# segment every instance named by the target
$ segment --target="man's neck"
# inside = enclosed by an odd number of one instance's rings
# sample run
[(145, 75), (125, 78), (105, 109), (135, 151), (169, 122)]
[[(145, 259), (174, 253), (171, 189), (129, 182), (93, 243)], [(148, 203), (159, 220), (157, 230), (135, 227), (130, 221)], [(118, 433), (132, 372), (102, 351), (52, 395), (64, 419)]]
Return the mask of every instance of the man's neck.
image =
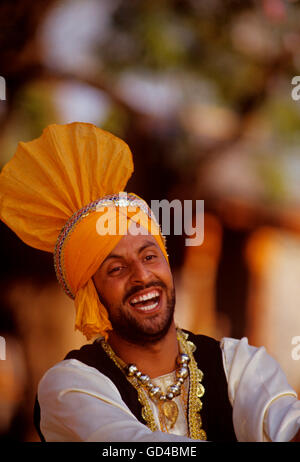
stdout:
[(176, 328), (174, 322), (165, 336), (160, 340), (152, 344), (138, 345), (129, 342), (118, 336), (114, 331), (110, 334), (108, 342), (118, 356), (127, 364), (134, 363), (143, 374), (146, 374), (153, 378), (172, 372), (176, 367), (176, 361), (179, 351)]

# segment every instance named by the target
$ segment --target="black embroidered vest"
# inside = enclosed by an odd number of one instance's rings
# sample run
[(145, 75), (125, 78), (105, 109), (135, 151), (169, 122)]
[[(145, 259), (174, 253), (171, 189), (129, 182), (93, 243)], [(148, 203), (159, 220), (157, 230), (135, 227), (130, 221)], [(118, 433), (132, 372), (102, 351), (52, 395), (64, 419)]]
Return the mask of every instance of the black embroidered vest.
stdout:
[[(228, 399), (227, 382), (222, 361), (222, 355), (219, 342), (209, 337), (202, 335), (195, 335), (189, 332), (189, 339), (196, 345), (196, 350), (194, 356), (199, 368), (203, 373), (203, 378), (202, 383), (205, 389), (205, 394), (201, 399), (203, 406), (201, 411), (202, 427), (206, 432), (208, 441), (222, 442), (225, 441), (236, 441), (236, 437), (234, 432), (232, 418), (232, 407)], [(95, 368), (112, 380), (118, 389), (123, 400), (132, 412), (141, 423), (146, 424), (141, 414), (142, 407), (138, 400), (138, 395), (136, 390), (129, 382), (124, 374), (113, 362), (104, 351), (99, 343), (95, 342), (93, 344), (85, 345), (79, 350), (74, 350), (68, 353), (65, 359), (76, 359), (87, 365)], [(36, 401), (34, 413), (34, 417), (35, 425), (42, 441), (45, 441), (40, 429), (40, 411), (38, 401)]]

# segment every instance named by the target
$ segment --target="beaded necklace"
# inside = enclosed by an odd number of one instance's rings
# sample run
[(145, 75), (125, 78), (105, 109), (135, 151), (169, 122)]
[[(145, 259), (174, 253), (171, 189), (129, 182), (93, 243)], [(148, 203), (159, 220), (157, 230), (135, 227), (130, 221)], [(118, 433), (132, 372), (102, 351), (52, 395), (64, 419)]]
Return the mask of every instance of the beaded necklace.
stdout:
[[(142, 415), (148, 427), (152, 431), (157, 431), (158, 429), (149, 401), (148, 396), (157, 404), (160, 412), (160, 417), (167, 432), (173, 427), (178, 415), (177, 405), (172, 400), (175, 395), (167, 397), (168, 394), (173, 392), (169, 389), (175, 385), (168, 388), (167, 393), (162, 400), (158, 399), (163, 395), (160, 391), (159, 387), (155, 387), (154, 396), (149, 395), (146, 384), (147, 380), (146, 375), (137, 370), (136, 366), (127, 364), (117, 356), (108, 343), (103, 339), (99, 339), (101, 345), (104, 350), (117, 366), (125, 374), (127, 379), (138, 392), (138, 399), (142, 406)], [(198, 367), (193, 354), (196, 348), (194, 344), (188, 340), (188, 334), (177, 328), (177, 337), (181, 352), (179, 356), (179, 365), (181, 369), (186, 368), (189, 376), (189, 385), (188, 408), (187, 416), (190, 438), (194, 439), (207, 440), (206, 433), (202, 428), (202, 422), (200, 414), (202, 407), (201, 399), (205, 391), (201, 382), (203, 377), (203, 373)], [(181, 376), (184, 382), (186, 376), (184, 372)], [(153, 384), (152, 387), (147, 387), (152, 390), (153, 395)], [(176, 390), (177, 396), (181, 393)], [(181, 374), (177, 374), (178, 379)]]

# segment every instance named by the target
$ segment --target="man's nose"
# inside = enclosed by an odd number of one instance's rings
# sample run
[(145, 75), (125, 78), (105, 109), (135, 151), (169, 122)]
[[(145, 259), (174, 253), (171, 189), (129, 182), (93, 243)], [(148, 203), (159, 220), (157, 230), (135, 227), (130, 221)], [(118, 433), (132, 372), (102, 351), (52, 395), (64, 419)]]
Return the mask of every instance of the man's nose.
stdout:
[(151, 272), (144, 266), (142, 262), (134, 262), (132, 265), (131, 271), (130, 278), (131, 283), (145, 283), (149, 280), (151, 276)]

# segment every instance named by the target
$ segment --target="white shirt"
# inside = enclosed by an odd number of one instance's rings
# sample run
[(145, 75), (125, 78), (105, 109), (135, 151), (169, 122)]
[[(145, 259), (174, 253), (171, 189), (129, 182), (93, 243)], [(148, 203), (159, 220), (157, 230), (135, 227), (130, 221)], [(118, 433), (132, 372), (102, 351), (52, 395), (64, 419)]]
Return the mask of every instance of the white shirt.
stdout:
[[(133, 442), (189, 442), (194, 441), (182, 435), (164, 433), (160, 431), (153, 432), (137, 420), (122, 399), (118, 390), (112, 381), (96, 369), (86, 365), (75, 359), (71, 359), (60, 362), (47, 371), (39, 383), (38, 398), (41, 410), (41, 431), (47, 441)], [(239, 340), (224, 337), (220, 344), (222, 352), (224, 369), (228, 384), (228, 395), (233, 408), (233, 424), (238, 441), (290, 441), (300, 429), (300, 402), (295, 391), (290, 387), (278, 363), (267, 354), (264, 347), (258, 348), (249, 346), (246, 338)]]

